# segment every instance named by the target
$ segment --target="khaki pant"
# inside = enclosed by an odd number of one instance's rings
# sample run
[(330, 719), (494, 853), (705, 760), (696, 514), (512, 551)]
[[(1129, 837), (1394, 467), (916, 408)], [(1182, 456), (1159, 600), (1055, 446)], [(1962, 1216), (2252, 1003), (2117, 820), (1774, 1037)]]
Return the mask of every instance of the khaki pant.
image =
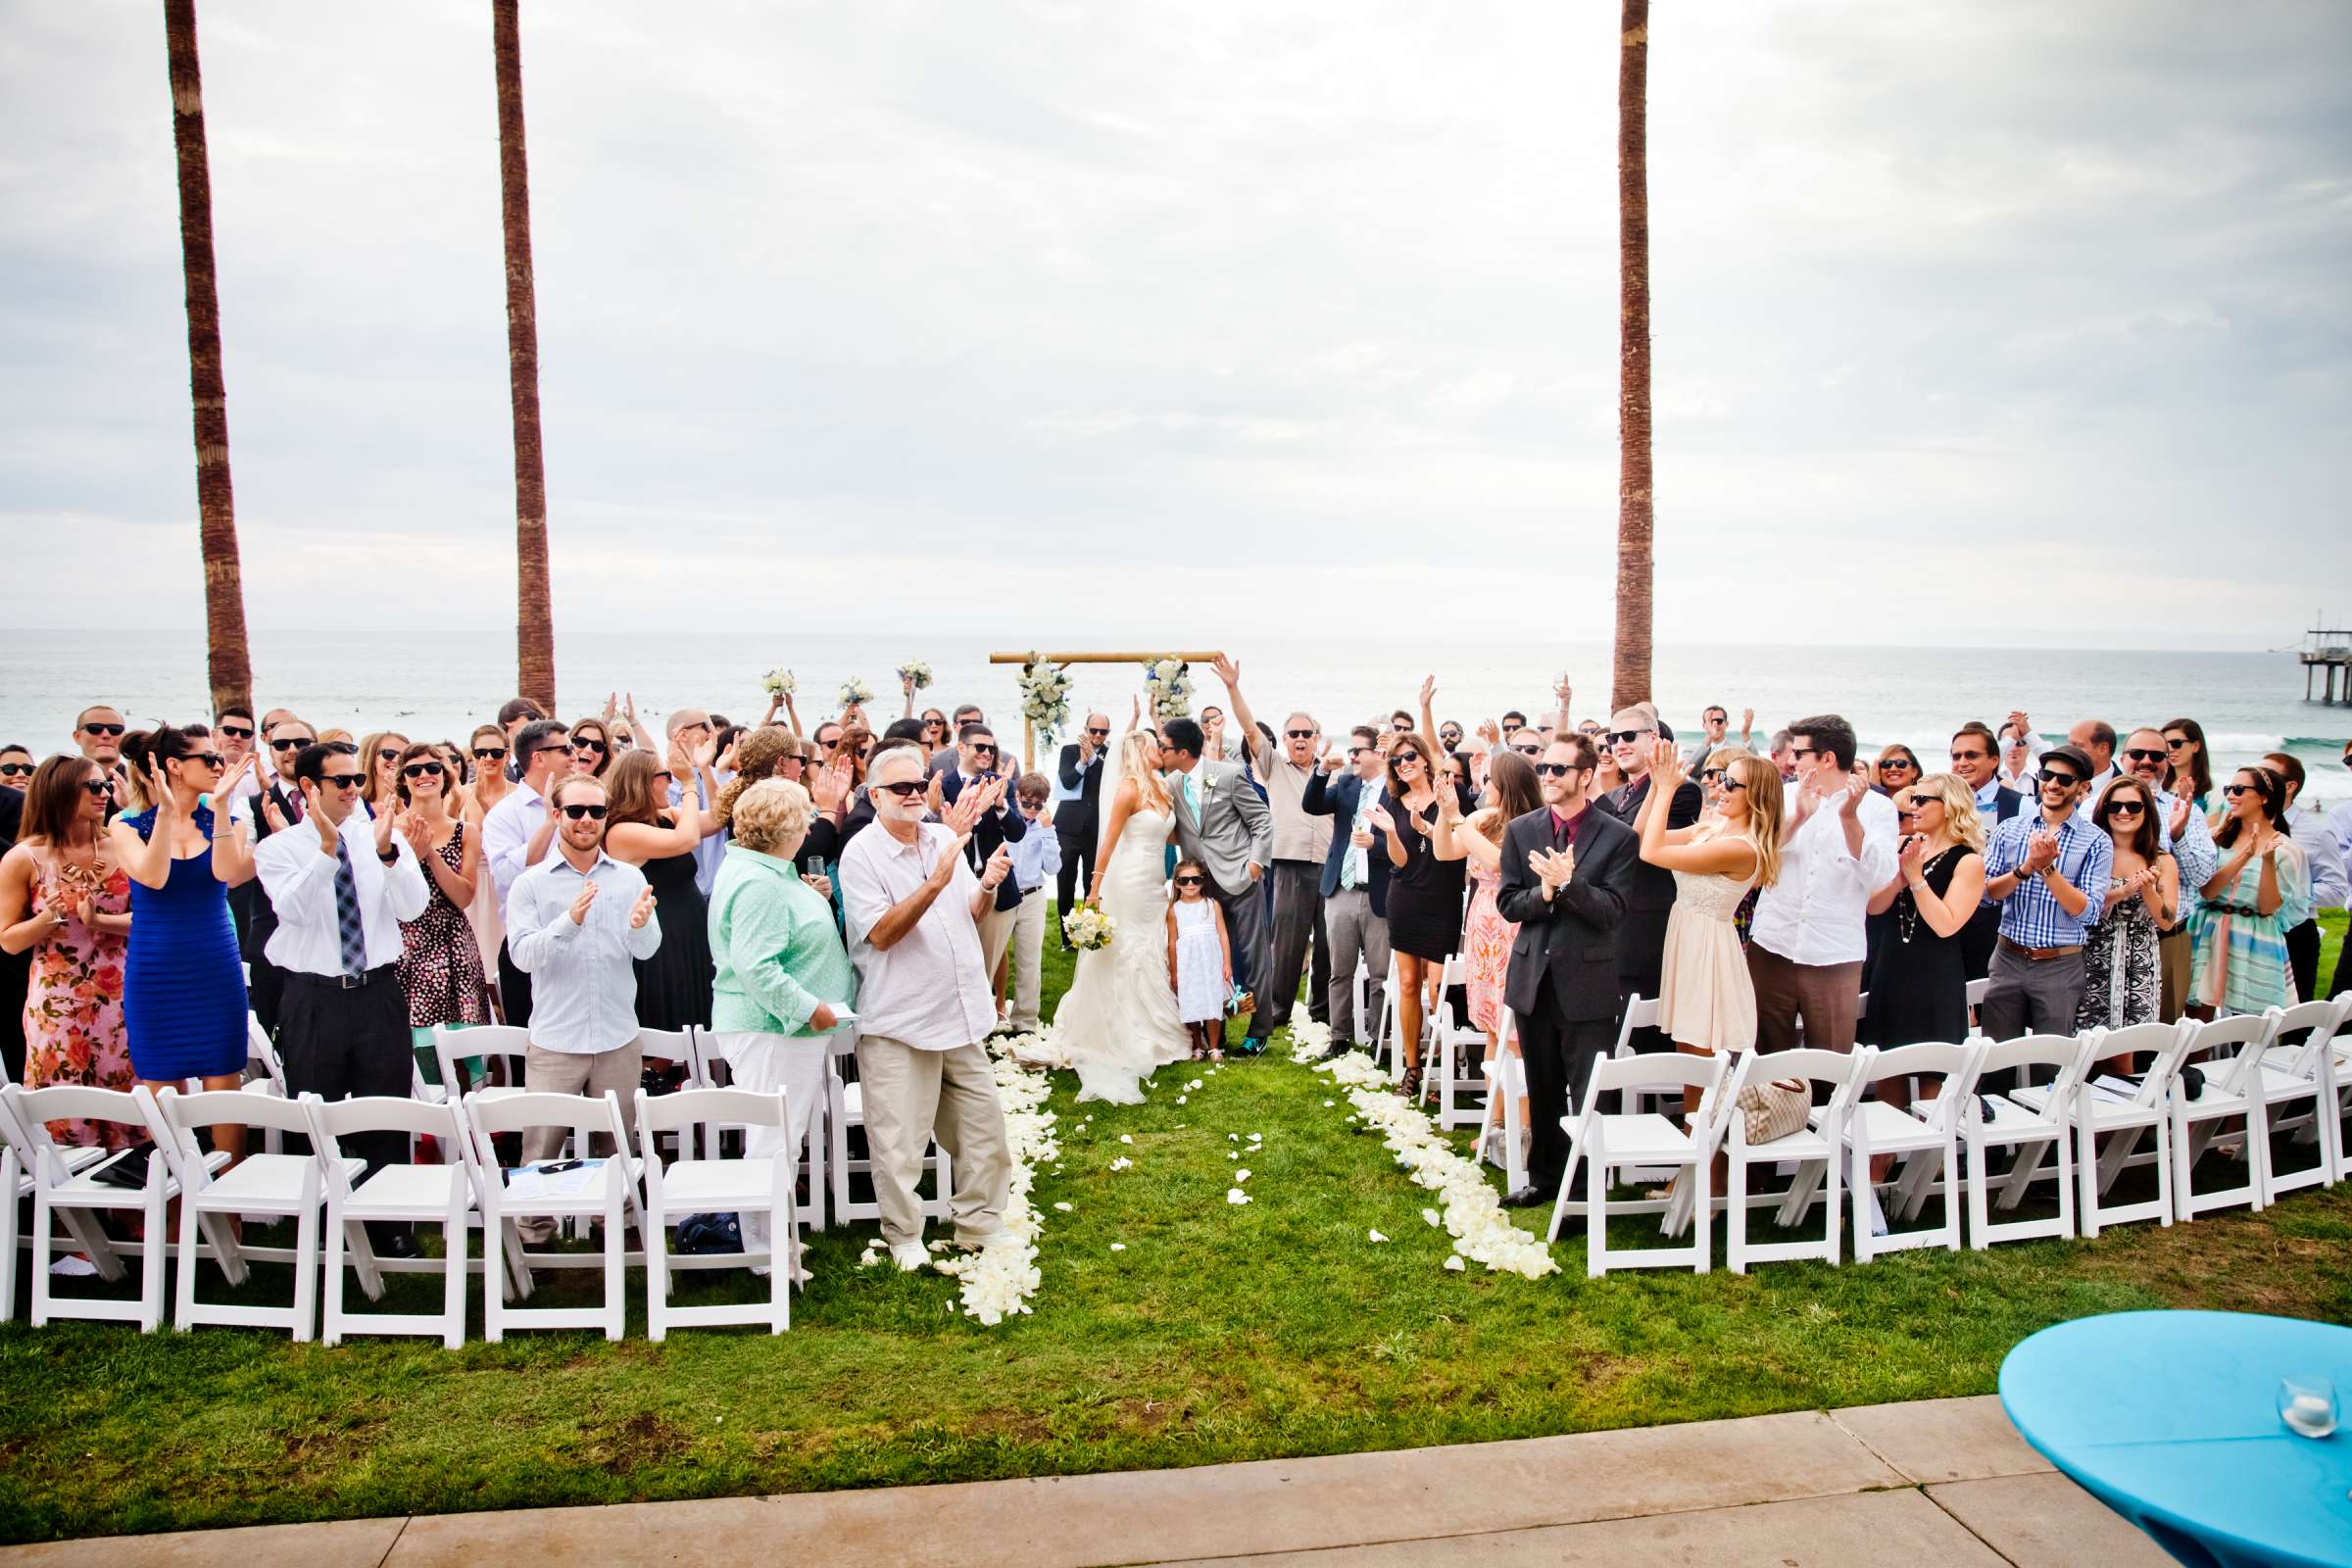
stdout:
[(1042, 949), (1048, 901), (1043, 887), (1027, 893), (1013, 912), (1010, 952), (1012, 1004), (1008, 1022), (1017, 1033), (1039, 1029), (1042, 977)]
[(1008, 1200), (1010, 1162), (1006, 1132), (986, 1049), (977, 1043), (943, 1051), (922, 1050), (870, 1033), (859, 1038), (857, 1049), (863, 1117), (884, 1242), (891, 1247), (923, 1241), (924, 1217), (915, 1190), (929, 1140), (934, 1136), (951, 1158), (955, 1185), (950, 1203), (956, 1241), (974, 1245), (1000, 1230)]
[(977, 934), (983, 949), (984, 966), (983, 971), (993, 985), (1012, 941), (1018, 910), (1017, 906), (1011, 909), (992, 908), (976, 920)]
[[(524, 1088), (531, 1092), (582, 1095), (601, 1100), (608, 1090), (617, 1095), (624, 1127), (634, 1131), (634, 1097), (642, 1076), (642, 1051), (634, 1039), (622, 1047), (597, 1054), (559, 1053), (532, 1045), (526, 1049)], [(567, 1129), (557, 1127), (531, 1127), (522, 1134), (522, 1156), (525, 1163), (551, 1158), (560, 1151)], [(553, 1235), (554, 1221), (543, 1219), (517, 1221), (519, 1232), (526, 1242), (538, 1243)], [(581, 1157), (612, 1157), (614, 1153), (610, 1136), (599, 1132), (591, 1137), (591, 1149), (577, 1152)], [(601, 1112), (596, 1125), (604, 1125)]]
[(2177, 1022), (2184, 1015), (2189, 994), (2192, 960), (2192, 948), (2187, 928), (2184, 922), (2160, 936), (2159, 947), (2160, 970), (2160, 1020), (2167, 1023)]

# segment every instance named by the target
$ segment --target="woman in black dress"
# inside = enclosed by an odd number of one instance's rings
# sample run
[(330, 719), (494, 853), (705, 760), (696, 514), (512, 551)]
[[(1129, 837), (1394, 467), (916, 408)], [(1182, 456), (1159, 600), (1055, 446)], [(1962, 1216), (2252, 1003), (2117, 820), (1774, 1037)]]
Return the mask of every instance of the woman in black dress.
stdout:
[(1400, 1089), (1408, 1101), (1417, 1100), (1421, 1079), (1419, 1041), (1424, 1011), (1446, 957), (1457, 949), (1462, 927), (1465, 860), (1439, 858), (1436, 848), (1441, 818), (1449, 826), (1460, 815), (1454, 792), (1439, 783), (1433, 770), (1436, 748), (1420, 734), (1408, 731), (1396, 737), (1388, 760), (1389, 784), (1378, 807), (1367, 814), (1367, 822), (1381, 838), (1391, 863), (1387, 917), (1398, 977), (1396, 1001), (1405, 1069)]
[[(694, 851), (704, 837), (720, 829), (716, 817), (699, 808), (691, 792), (674, 808), (668, 800), (673, 779), (661, 759), (651, 751), (638, 747), (614, 761), (606, 778), (610, 808), (604, 848), (613, 858), (641, 867), (654, 894), (662, 940), (653, 956), (636, 962), (636, 1013), (642, 1027), (664, 1030), (710, 1026), (713, 971), (705, 901), (696, 884)], [(707, 771), (709, 741), (695, 766)], [(706, 778), (707, 798), (717, 799), (717, 789)]]
[(1894, 796), (1902, 831), (1896, 876), (1870, 899), (1871, 912), (1889, 916), (1884, 940), (1867, 975), (1869, 1010), (1862, 1022), (1860, 1038), (1883, 1049), (1923, 1042), (1960, 1042), (1969, 1036), (1965, 977), (1960, 935), (1980, 904), (1984, 887), (1984, 832), (1970, 788), (1955, 775), (1936, 773)]

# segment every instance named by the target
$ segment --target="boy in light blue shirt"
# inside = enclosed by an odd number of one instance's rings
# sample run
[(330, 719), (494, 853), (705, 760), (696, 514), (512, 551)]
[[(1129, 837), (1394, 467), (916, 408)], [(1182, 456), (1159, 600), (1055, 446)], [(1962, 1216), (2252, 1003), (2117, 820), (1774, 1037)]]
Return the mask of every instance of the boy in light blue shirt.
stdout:
[(1062, 858), (1060, 841), (1043, 814), (1053, 789), (1053, 782), (1042, 772), (1028, 772), (1019, 777), (1014, 790), (1018, 809), (1030, 828), (1022, 839), (1009, 845), (1012, 860), (1010, 874), (1021, 894), (1004, 972), (997, 976), (1000, 1017), (1005, 1016), (1004, 999), (1008, 981), (1013, 998), (1007, 1023), (1016, 1032), (1034, 1032), (1040, 1027), (1041, 964), (1049, 881), (1059, 873)]

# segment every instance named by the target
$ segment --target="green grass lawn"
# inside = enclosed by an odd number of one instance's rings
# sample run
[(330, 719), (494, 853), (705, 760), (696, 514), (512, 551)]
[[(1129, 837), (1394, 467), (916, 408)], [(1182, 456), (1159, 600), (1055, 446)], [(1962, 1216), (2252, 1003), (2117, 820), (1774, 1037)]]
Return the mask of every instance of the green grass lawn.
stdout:
[[(1325, 1077), (1274, 1056), (1229, 1065), (1176, 1104), (1188, 1074), (1165, 1068), (1148, 1105), (1076, 1107), (1059, 1088), (1064, 1156), (1036, 1193), (1048, 1223), (1035, 1314), (986, 1329), (956, 1313), (954, 1281), (855, 1267), (871, 1226), (819, 1237), (791, 1334), (681, 1329), (662, 1347), (644, 1342), (640, 1275), (627, 1342), (579, 1333), (518, 1333), (500, 1346), (360, 1340), (330, 1350), (267, 1332), (218, 1329), (143, 1337), (119, 1325), (0, 1326), (0, 1539), (1069, 1473), (1442, 1444), (1989, 1392), (2006, 1349), (2045, 1324), (2103, 1310), (2194, 1305), (2352, 1320), (2352, 1194), (2305, 1191), (2266, 1213), (2109, 1231), (2094, 1243), (2025, 1243), (1979, 1253), (1908, 1252), (1863, 1265), (1767, 1264), (1750, 1276), (1621, 1273), (1588, 1282), (1577, 1238), (1563, 1238), (1560, 1275), (1536, 1282), (1442, 1269), (1449, 1243), (1419, 1218), (1426, 1200), (1375, 1139), (1355, 1133)], [(1230, 1135), (1256, 1132), (1249, 1207), (1228, 1207)], [(682, 1302), (748, 1296), (738, 1275), (684, 1282)], [(438, 1284), (409, 1276), (393, 1289), (421, 1304)], [(286, 1290), (283, 1272), (262, 1267), (256, 1299)], [(551, 1289), (586, 1300), (586, 1275)], [(1048, 995), (1068, 981), (1055, 955)]]

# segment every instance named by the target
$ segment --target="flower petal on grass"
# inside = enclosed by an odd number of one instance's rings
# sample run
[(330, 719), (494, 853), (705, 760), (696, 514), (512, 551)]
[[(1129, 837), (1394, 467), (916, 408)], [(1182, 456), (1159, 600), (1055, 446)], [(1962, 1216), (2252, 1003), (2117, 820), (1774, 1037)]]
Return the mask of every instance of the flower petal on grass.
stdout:
[(1226, 1197), (1226, 1202), (1230, 1205), (1240, 1205), (1247, 1204), (1251, 1201), (1250, 1197), (1239, 1187), (1229, 1188)]
[(1379, 1244), (1389, 1241), (1388, 1237), (1376, 1229), (1370, 1229), (1367, 1233), (1368, 1240), (1372, 1243)]

